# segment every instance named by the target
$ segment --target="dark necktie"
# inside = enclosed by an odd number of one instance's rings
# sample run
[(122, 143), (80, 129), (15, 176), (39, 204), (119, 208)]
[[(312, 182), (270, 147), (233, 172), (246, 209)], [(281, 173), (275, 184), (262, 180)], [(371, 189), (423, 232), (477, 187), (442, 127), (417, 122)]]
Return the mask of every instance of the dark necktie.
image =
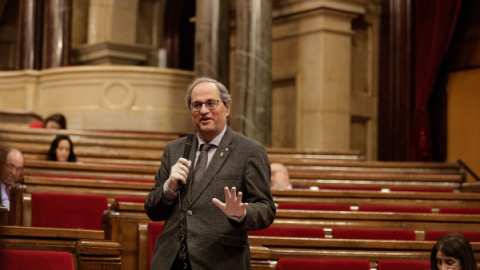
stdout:
[(195, 167), (192, 185), (192, 189), (191, 193), (194, 193), (207, 167), (208, 157), (208, 152), (211, 148), (215, 146), (216, 145), (206, 144), (202, 144), (200, 147), (200, 152), (198, 160)]
[(5, 185), (5, 190), (8, 198), (10, 199), (10, 185)]

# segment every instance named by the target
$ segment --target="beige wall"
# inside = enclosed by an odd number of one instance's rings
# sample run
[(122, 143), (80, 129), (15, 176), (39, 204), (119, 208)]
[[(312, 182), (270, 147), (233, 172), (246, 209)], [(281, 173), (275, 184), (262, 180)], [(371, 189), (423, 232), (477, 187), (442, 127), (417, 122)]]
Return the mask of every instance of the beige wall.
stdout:
[(447, 123), (448, 127), (447, 136), (447, 161), (452, 162), (460, 159), (466, 163), (477, 175), (480, 174), (480, 68), (475, 69), (455, 72), (449, 74), (448, 81), (448, 119)]
[(0, 109), (21, 109), (35, 112), (44, 117), (57, 112), (64, 113), (68, 120), (68, 128), (75, 129), (116, 130), (152, 131), (176, 133), (186, 133), (194, 130), (187, 107), (184, 102), (187, 87), (193, 78), (192, 72), (176, 70), (145, 67), (121, 66), (81, 66), (37, 71), (30, 70), (5, 72), (0, 73)]

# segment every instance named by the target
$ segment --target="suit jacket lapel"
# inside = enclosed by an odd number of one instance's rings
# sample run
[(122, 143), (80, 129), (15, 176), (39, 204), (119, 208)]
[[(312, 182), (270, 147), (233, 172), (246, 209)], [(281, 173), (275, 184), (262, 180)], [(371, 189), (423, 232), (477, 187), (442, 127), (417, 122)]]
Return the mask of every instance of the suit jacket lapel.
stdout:
[(194, 169), (193, 165), (195, 161), (196, 157), (196, 154), (199, 142), (197, 136), (194, 136), (194, 141), (192, 145), (192, 149), (190, 152), (189, 160), (191, 160), (192, 161), (188, 176), (187, 177), (187, 182), (185, 190), (187, 191), (185, 194), (185, 192), (181, 195), (185, 198), (187, 198), (187, 203), (189, 206), (191, 199), (191, 192), (188, 192), (192, 189), (192, 185)]
[(226, 161), (233, 149), (233, 145), (234, 141), (232, 139), (232, 132), (228, 126), (227, 129), (218, 147), (217, 148), (215, 153), (207, 168), (205, 173), (200, 181), (200, 182), (195, 193), (190, 195), (191, 197), (190, 204), (194, 203), (201, 193), (205, 190), (225, 161)]

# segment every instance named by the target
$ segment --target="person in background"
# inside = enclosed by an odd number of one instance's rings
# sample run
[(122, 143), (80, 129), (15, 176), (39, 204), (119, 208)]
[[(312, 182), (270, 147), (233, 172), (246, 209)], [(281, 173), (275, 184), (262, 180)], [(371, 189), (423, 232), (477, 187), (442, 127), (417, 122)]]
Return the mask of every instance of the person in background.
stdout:
[(47, 129), (66, 129), (67, 127), (67, 122), (65, 116), (62, 114), (53, 114), (48, 117), (47, 117), (43, 123), (43, 127)]
[(2, 205), (6, 206), (9, 211), (10, 209), (10, 192), (11, 188), (17, 181), (23, 170), (24, 162), (24, 158), (23, 154), (20, 150), (13, 148), (8, 148), (3, 150), (0, 157), (0, 162), (2, 167), (0, 169), (0, 200)]
[(288, 171), (286, 167), (283, 164), (279, 163), (272, 163), (271, 166), (271, 184), (270, 182), (271, 189), (280, 190), (287, 190), (292, 189), (292, 185), (290, 183)]
[(58, 114), (53, 114), (48, 117), (43, 121), (34, 121), (30, 123), (29, 127), (31, 128), (35, 128), (56, 129), (66, 129), (67, 127), (67, 122), (65, 116), (62, 114), (60, 114), (56, 113)]
[(459, 233), (448, 233), (441, 238), (434, 246), (431, 252), (431, 257), (430, 262), (432, 270), (478, 270), (473, 250), (470, 243), (466, 237)]
[(49, 150), (47, 154), (47, 160), (49, 161), (72, 162), (76, 162), (76, 156), (73, 149), (73, 144), (69, 136), (65, 135), (58, 135), (52, 142)]

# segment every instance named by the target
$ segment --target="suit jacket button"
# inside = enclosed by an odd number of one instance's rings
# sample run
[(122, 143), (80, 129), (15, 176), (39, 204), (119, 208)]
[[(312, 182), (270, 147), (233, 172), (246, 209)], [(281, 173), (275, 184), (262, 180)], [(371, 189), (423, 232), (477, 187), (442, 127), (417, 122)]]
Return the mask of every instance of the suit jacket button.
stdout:
[(192, 211), (191, 210), (187, 210), (187, 215), (190, 216), (192, 215)]

